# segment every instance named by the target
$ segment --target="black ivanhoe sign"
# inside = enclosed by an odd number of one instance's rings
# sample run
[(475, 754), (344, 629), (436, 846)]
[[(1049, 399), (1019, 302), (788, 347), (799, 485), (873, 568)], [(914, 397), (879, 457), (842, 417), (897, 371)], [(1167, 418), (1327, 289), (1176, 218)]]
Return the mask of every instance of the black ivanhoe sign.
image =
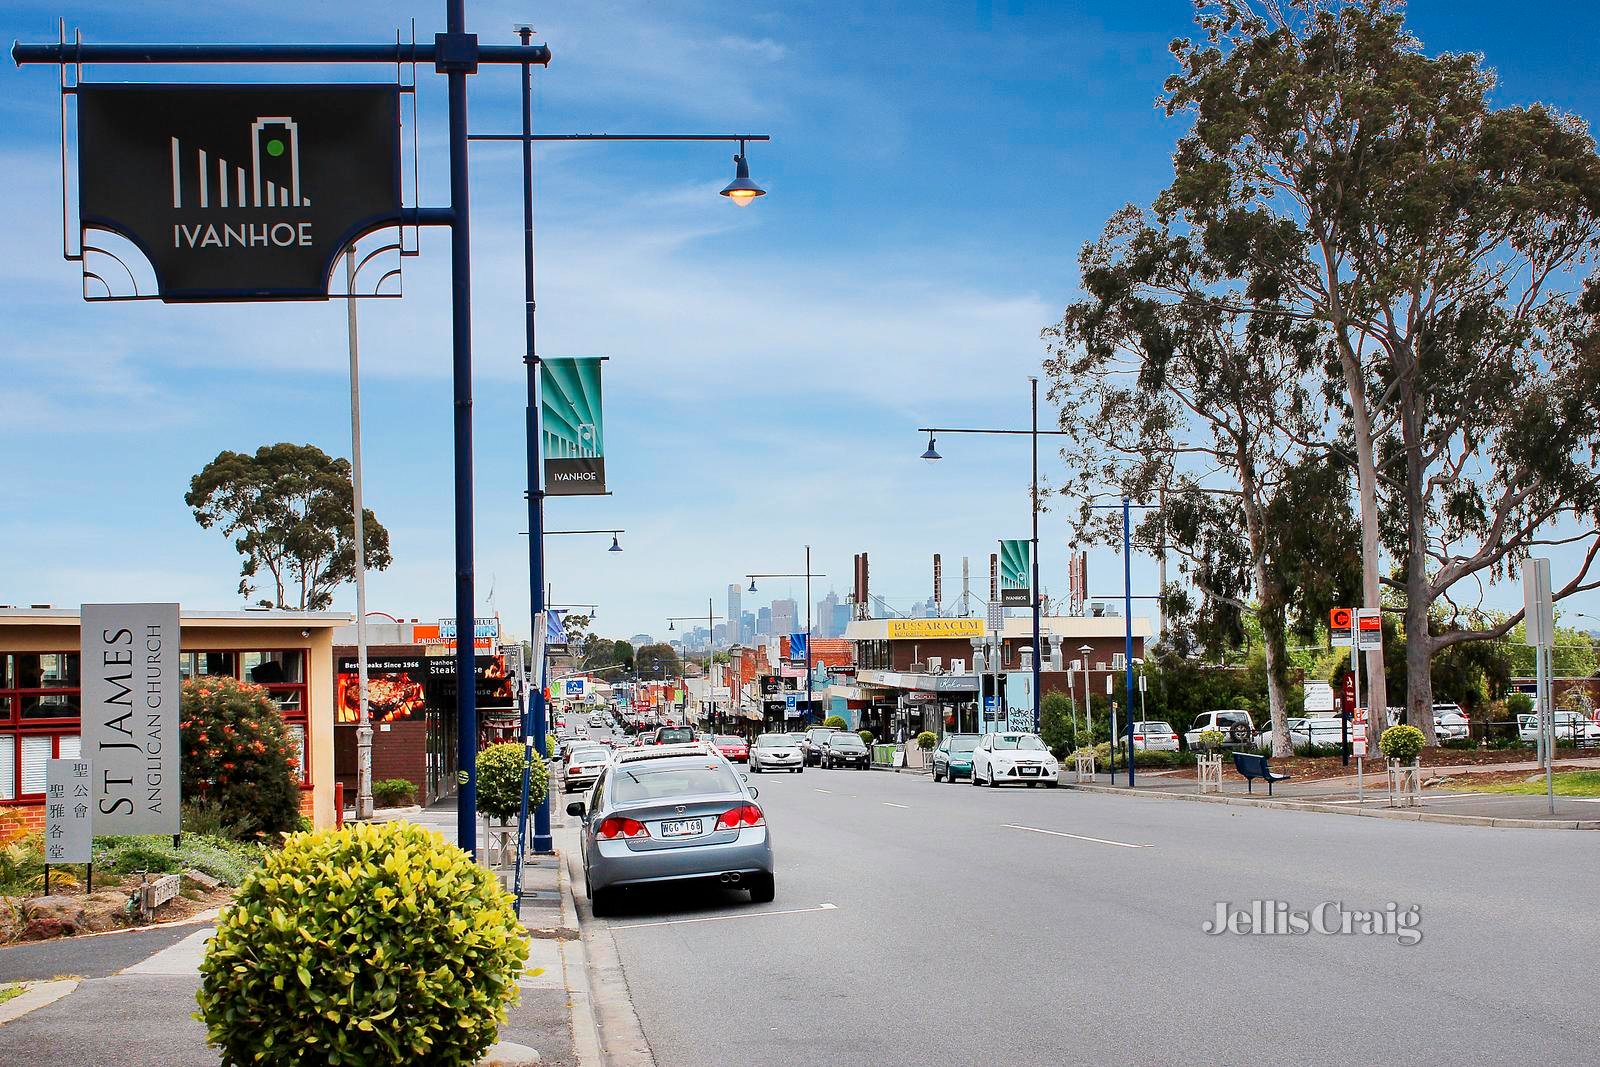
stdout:
[(331, 267), (345, 246), (360, 234), (398, 221), (400, 210), (399, 109), (397, 87), (370, 85), (178, 85), (84, 84), (78, 88), (79, 211), (82, 227), (111, 230), (134, 242), (152, 264), (162, 299), (169, 302), (326, 298)]

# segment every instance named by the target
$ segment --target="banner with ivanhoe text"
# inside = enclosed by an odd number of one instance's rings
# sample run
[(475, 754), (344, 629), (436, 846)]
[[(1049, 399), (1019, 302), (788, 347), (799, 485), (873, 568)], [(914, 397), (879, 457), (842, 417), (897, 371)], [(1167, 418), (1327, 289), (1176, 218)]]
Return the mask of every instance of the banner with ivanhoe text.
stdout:
[(550, 496), (606, 494), (602, 404), (602, 359), (598, 357), (543, 358), (541, 365), (542, 446), (545, 493)]

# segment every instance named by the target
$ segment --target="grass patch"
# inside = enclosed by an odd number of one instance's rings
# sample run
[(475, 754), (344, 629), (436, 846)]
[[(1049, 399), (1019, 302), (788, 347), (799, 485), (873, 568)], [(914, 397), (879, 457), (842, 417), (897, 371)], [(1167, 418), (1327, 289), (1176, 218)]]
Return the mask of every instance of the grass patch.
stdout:
[[(1553, 788), (1556, 795), (1578, 797), (1600, 797), (1600, 770), (1558, 772), (1553, 775)], [(1473, 791), (1489, 792), (1520, 795), (1543, 795), (1547, 792), (1543, 777), (1536, 781), (1464, 786)]]
[(0, 983), (0, 1005), (20, 995), (24, 992), (24, 986), (20, 983)]

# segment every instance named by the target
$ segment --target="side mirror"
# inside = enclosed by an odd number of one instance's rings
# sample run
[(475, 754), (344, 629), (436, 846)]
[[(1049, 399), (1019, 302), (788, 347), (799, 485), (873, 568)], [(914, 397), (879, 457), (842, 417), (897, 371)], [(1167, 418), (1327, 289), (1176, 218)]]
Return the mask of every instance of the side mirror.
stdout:
[(755, 787), (751, 787), (748, 791), (750, 798), (754, 800), (759, 798), (759, 789)]
[(567, 814), (580, 817), (584, 816), (586, 812), (586, 807), (585, 802), (581, 800), (577, 800), (568, 803), (566, 807)]

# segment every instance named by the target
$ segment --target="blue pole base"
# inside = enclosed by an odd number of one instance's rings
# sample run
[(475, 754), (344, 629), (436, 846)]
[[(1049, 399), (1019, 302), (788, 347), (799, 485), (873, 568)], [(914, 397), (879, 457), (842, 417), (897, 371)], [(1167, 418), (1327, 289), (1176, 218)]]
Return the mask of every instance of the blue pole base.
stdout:
[(537, 855), (554, 855), (553, 836), (546, 834), (542, 835), (536, 834), (532, 838), (531, 845), (532, 851)]

